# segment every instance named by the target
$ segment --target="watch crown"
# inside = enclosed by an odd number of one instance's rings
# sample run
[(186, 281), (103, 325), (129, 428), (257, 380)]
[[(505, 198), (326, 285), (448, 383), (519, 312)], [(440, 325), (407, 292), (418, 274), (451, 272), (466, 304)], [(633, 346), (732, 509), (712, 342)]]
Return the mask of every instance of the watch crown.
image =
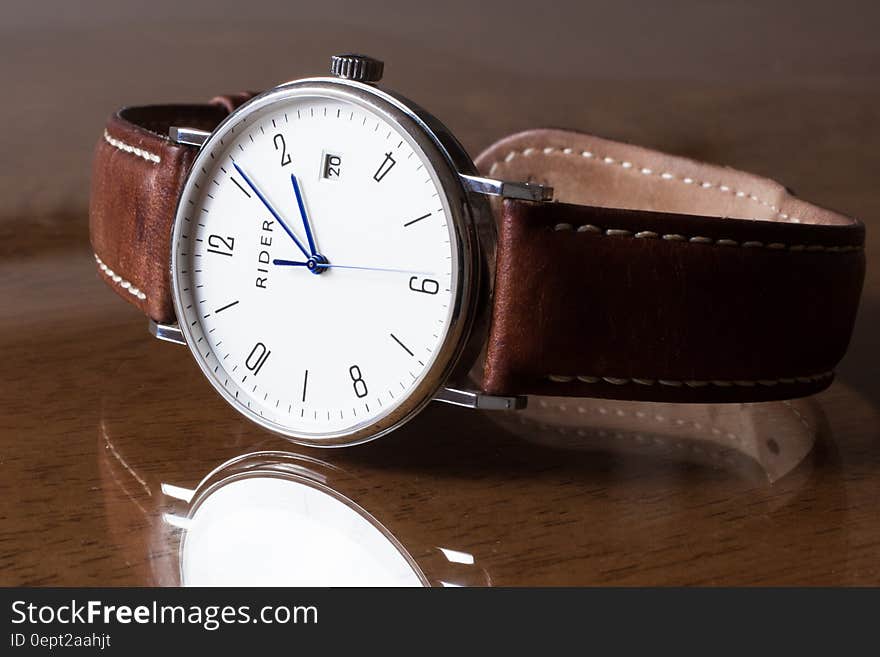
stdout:
[(384, 66), (383, 62), (365, 55), (353, 54), (332, 55), (330, 68), (331, 74), (336, 77), (367, 83), (374, 83), (379, 81), (382, 77)]

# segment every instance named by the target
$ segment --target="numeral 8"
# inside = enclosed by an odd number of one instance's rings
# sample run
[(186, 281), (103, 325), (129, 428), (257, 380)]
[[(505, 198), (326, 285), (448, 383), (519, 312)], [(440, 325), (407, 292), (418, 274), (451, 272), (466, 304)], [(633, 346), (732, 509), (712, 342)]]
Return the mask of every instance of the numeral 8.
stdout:
[(357, 365), (352, 365), (349, 370), (350, 376), (353, 382), (354, 391), (357, 397), (360, 398), (366, 397), (368, 393), (367, 385), (363, 379), (360, 369)]

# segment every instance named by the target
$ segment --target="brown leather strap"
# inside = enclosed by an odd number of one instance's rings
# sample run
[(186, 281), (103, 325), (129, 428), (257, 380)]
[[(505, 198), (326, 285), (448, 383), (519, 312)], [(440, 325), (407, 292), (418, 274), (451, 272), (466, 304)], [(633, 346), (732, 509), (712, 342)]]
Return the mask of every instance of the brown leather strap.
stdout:
[(851, 335), (864, 273), (864, 226), (854, 219), (802, 202), (777, 183), (732, 169), (713, 166), (583, 134), (557, 130), (535, 130), (511, 136), (491, 146), (476, 161), (483, 173), (506, 180), (530, 180), (553, 186), (559, 203), (504, 202), (501, 208), (493, 316), (484, 374), (484, 387), (489, 393), (577, 396), (645, 400), (711, 402), (781, 399), (806, 395), (827, 387)]
[[(864, 275), (864, 228), (860, 222), (798, 200), (776, 183), (755, 176), (573, 132), (538, 130), (514, 135), (490, 147), (476, 162), (490, 176), (514, 180), (533, 180), (554, 186), (559, 202), (542, 204), (506, 200), (500, 213), (495, 298), (483, 387), (491, 393), (528, 393), (674, 401), (729, 401), (775, 399), (809, 394), (830, 385), (833, 369), (847, 349)], [(90, 207), (90, 229), (96, 262), (103, 278), (121, 296), (161, 323), (174, 321), (169, 272), (170, 235), (178, 197), (196, 150), (170, 141), (165, 135), (172, 124), (212, 131), (229, 112), (254, 94), (218, 97), (209, 104), (126, 108), (111, 117), (96, 149)]]
[(171, 231), (179, 195), (187, 173), (196, 155), (196, 148), (171, 142), (167, 136), (170, 126), (181, 126), (211, 131), (233, 109), (255, 95), (249, 92), (214, 98), (208, 105), (170, 105), (125, 108), (111, 116), (97, 145), (94, 159), (89, 213), (91, 241), (97, 266), (104, 280), (123, 298), (132, 303), (157, 322), (174, 322), (169, 269)]

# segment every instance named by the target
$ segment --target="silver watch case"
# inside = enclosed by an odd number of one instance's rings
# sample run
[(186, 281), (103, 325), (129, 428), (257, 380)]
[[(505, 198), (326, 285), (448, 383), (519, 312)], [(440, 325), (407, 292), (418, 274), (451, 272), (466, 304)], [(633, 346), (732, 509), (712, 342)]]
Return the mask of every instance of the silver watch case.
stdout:
[[(178, 233), (182, 229), (184, 211), (182, 199), (190, 197), (195, 178), (192, 171), (198, 171), (227, 132), (247, 122), (253, 114), (272, 104), (300, 96), (320, 96), (342, 99), (368, 108), (398, 125), (417, 145), (436, 172), (453, 221), (457, 247), (457, 276), (454, 305), (447, 334), (430, 369), (405, 401), (385, 414), (357, 426), (354, 430), (317, 436), (287, 432), (284, 428), (240, 407), (229, 393), (211, 375), (204, 360), (195, 353), (188, 322), (181, 322), (180, 333), (206, 377), (224, 399), (254, 422), (297, 443), (312, 446), (334, 447), (358, 444), (375, 439), (406, 424), (434, 398), (465, 406), (479, 406), (479, 394), (443, 387), (466, 385), (468, 374), (486, 341), (491, 304), (496, 242), (495, 224), (485, 190), (474, 191), (473, 181), (486, 182), (478, 177), (473, 161), (447, 128), (433, 116), (405, 98), (364, 83), (334, 78), (308, 78), (283, 84), (257, 96), (234, 111), (205, 139), (187, 177), (178, 205), (172, 232), (170, 268), (175, 312), (179, 318), (185, 317), (176, 263)], [(150, 329), (157, 337), (174, 341), (173, 328), (154, 324)], [(504, 407), (517, 407), (516, 401), (504, 401)], [(182, 134), (187, 131), (173, 128), (171, 136)]]

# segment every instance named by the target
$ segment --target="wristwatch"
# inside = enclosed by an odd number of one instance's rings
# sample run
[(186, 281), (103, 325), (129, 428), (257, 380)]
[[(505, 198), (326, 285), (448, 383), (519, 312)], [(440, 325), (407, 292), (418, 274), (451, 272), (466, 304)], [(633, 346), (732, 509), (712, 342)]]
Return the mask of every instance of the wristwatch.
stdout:
[(113, 290), (147, 314), (155, 337), (187, 344), (205, 376), (228, 403), (247, 418), (298, 443), (321, 446), (349, 445), (376, 438), (410, 421), (431, 399), (483, 409), (520, 409), (531, 394), (675, 402), (752, 402), (805, 396), (827, 387), (850, 339), (864, 275), (864, 225), (855, 219), (803, 202), (778, 183), (753, 175), (567, 130), (533, 129), (499, 140), (473, 161), (444, 124), (401, 95), (378, 87), (384, 65), (361, 55), (338, 55), (331, 58), (331, 77), (295, 80), (259, 94), (222, 95), (203, 105), (125, 107), (111, 116), (96, 148), (90, 202), (90, 237), (99, 274)]

